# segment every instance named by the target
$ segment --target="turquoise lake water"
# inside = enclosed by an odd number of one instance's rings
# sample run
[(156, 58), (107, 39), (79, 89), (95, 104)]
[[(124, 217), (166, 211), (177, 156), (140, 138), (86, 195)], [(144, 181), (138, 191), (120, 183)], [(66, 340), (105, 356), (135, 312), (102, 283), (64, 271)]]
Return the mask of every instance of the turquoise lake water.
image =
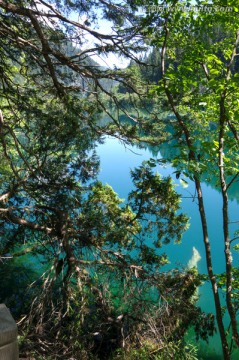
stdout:
[[(175, 170), (169, 165), (163, 167), (157, 165), (156, 170), (163, 176), (172, 175), (177, 190), (182, 196), (182, 201), (181, 208), (190, 218), (190, 228), (185, 232), (181, 245), (172, 244), (166, 245), (162, 248), (162, 252), (166, 251), (169, 257), (171, 267), (186, 266), (193, 255), (193, 247), (196, 248), (201, 256), (201, 260), (198, 263), (198, 269), (200, 273), (207, 273), (204, 246), (202, 239), (202, 233), (198, 209), (197, 200), (194, 196), (196, 191), (194, 185), (189, 179), (187, 188), (183, 188), (180, 179), (176, 179)], [(136, 147), (126, 146), (118, 140), (113, 138), (106, 138), (105, 143), (98, 146), (97, 152), (100, 158), (101, 164), (101, 169), (99, 179), (104, 183), (108, 183), (118, 194), (120, 198), (126, 199), (129, 192), (132, 188), (132, 183), (130, 177), (130, 170), (140, 165), (143, 161), (153, 157), (152, 152), (148, 149), (140, 149)], [(203, 190), (211, 244), (214, 270), (218, 274), (225, 270), (222, 224), (222, 201), (219, 190), (216, 187), (209, 184), (203, 183)], [(218, 335), (215, 335), (207, 345), (205, 342), (198, 344), (202, 352), (200, 359), (222, 359), (221, 352), (221, 348)], [(214, 312), (214, 305), (211, 291), (210, 284), (204, 284), (199, 290), (200, 296), (198, 304), (205, 312)], [(230, 221), (234, 222), (238, 220), (239, 185), (232, 185), (230, 196)], [(239, 263), (239, 252), (233, 252), (234, 266)], [(231, 238), (236, 228), (236, 224), (231, 225)], [(239, 354), (234, 354), (233, 360), (239, 359)], [(159, 159), (161, 153), (153, 156)]]

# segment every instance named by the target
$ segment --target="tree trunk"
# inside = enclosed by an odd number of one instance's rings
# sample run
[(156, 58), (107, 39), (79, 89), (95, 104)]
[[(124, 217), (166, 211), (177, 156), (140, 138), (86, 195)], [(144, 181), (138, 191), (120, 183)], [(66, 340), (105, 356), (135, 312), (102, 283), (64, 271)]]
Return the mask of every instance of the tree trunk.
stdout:
[(229, 226), (228, 203), (228, 190), (224, 170), (224, 140), (226, 120), (225, 115), (225, 103), (224, 105), (225, 97), (225, 93), (224, 91), (221, 97), (220, 110), (220, 123), (219, 140), (218, 163), (220, 178), (220, 184), (222, 193), (223, 205), (222, 209), (223, 221), (224, 246), (226, 265), (226, 301), (228, 312), (230, 317), (232, 330), (233, 338), (238, 348), (239, 346), (239, 336), (237, 328), (236, 313), (232, 301), (232, 264), (231, 245), (229, 233)]

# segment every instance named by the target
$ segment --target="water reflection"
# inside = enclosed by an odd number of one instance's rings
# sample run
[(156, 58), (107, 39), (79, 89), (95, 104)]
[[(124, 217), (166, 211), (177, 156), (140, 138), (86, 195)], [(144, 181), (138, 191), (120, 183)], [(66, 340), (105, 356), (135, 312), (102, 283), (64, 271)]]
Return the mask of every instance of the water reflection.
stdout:
[[(157, 146), (154, 146), (144, 142), (140, 146), (148, 150), (152, 157), (157, 158), (161, 158), (166, 159), (171, 165), (174, 158), (181, 158), (183, 149), (179, 147), (175, 139), (166, 143), (166, 142)], [(207, 166), (209, 162), (207, 158), (204, 160), (200, 154), (198, 154), (199, 160), (197, 160), (198, 164), (200, 161), (201, 163), (205, 162), (205, 170), (201, 174), (201, 178), (202, 182), (209, 186), (216, 191), (221, 192), (219, 181), (218, 172), (217, 168), (210, 162), (211, 166)], [(234, 178), (234, 180), (230, 186), (228, 192), (228, 196), (231, 201), (236, 200), (239, 204), (239, 176), (229, 176), (226, 183), (230, 183)], [(171, 172), (176, 174), (175, 175), (181, 171), (180, 167), (176, 167), (172, 166), (173, 171)], [(215, 166), (217, 161), (215, 157)], [(200, 142), (197, 143), (200, 144)], [(185, 180), (188, 181), (188, 179)]]

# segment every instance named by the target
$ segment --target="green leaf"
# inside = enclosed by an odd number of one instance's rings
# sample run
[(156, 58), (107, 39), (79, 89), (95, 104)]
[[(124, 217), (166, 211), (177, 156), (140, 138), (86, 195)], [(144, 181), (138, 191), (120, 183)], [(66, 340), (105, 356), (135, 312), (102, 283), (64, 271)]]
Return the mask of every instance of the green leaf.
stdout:
[(220, 73), (220, 71), (216, 69), (211, 69), (210, 72), (211, 75), (219, 75)]

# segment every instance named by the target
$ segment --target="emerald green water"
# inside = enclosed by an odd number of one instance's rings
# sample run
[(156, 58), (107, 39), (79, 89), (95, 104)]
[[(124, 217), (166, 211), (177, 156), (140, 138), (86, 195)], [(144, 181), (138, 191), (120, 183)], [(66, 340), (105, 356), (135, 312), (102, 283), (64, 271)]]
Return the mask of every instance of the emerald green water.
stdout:
[[(181, 245), (169, 244), (162, 248), (162, 252), (167, 251), (170, 262), (170, 267), (183, 266), (187, 265), (193, 254), (193, 247), (196, 248), (201, 256), (201, 260), (198, 263), (198, 269), (200, 273), (207, 273), (204, 246), (202, 239), (202, 232), (197, 203), (194, 184), (188, 180), (188, 187), (184, 189), (179, 179), (176, 179), (173, 168), (169, 165), (164, 167), (158, 165), (156, 169), (162, 176), (172, 175), (177, 190), (182, 196), (182, 211), (186, 213), (190, 218), (190, 228), (185, 232)], [(139, 149), (136, 147), (127, 147), (116, 139), (112, 138), (107, 138), (104, 144), (98, 146), (98, 152), (101, 162), (100, 180), (104, 183), (111, 185), (121, 198), (126, 199), (128, 193), (132, 188), (132, 183), (130, 177), (130, 170), (141, 164), (142, 161), (153, 157), (152, 153), (149, 149)], [(210, 240), (211, 242), (214, 271), (220, 273), (225, 271), (225, 267), (222, 226), (222, 201), (219, 190), (215, 185), (203, 183), (203, 191), (208, 222)], [(200, 359), (222, 359), (220, 342), (217, 333), (208, 344), (200, 342), (198, 345), (200, 350)], [(215, 312), (210, 284), (206, 283), (199, 290), (200, 297), (198, 304), (205, 312)], [(232, 186), (230, 194), (230, 221), (235, 222), (238, 218), (238, 210), (239, 188), (236, 184)], [(239, 262), (239, 253), (234, 251), (233, 256), (235, 267)], [(236, 224), (232, 224), (231, 229), (231, 237), (236, 229)], [(239, 359), (239, 354), (234, 353), (232, 359)], [(160, 159), (160, 153), (153, 156)], [(190, 335), (190, 341), (194, 341), (193, 335)]]

